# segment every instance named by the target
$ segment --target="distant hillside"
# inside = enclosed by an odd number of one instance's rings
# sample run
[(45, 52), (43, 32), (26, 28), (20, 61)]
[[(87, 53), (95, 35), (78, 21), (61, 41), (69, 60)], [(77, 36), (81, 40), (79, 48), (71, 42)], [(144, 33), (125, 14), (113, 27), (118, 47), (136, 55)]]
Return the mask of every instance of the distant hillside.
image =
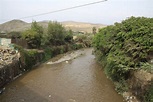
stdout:
[(73, 30), (74, 31), (79, 31), (88, 32), (92, 32), (92, 28), (95, 27), (98, 29), (104, 27), (106, 27), (106, 25), (98, 24), (87, 23), (81, 22), (67, 21), (63, 22), (60, 22), (67, 28), (69, 28)]
[(26, 27), (31, 25), (23, 21), (19, 20), (13, 20), (2, 24), (0, 24), (0, 31), (8, 31), (6, 32), (15, 31), (21, 31), (26, 29), (27, 28), (29, 27)]
[[(98, 24), (86, 23), (82, 22), (67, 21), (63, 22), (59, 22), (64, 26), (66, 27), (64, 28), (71, 29), (74, 31), (90, 32), (92, 32), (92, 28), (95, 27), (98, 29), (99, 28), (106, 27), (106, 25)], [(3, 31), (7, 32), (16, 31), (22, 31), (27, 29), (30, 28), (31, 24), (32, 23), (27, 23), (23, 21), (19, 20), (14, 20), (1, 24), (0, 25), (0, 32)], [(48, 24), (48, 21), (41, 21), (43, 22), (38, 22), (40, 25), (46, 28)]]

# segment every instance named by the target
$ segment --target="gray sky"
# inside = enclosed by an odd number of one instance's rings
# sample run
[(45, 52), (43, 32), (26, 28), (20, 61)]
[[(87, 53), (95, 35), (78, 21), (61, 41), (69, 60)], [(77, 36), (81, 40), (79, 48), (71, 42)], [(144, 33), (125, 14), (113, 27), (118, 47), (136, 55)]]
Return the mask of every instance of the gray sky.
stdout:
[[(73, 9), (65, 11), (50, 14), (41, 16), (22, 19), (23, 21), (30, 22), (33, 20), (40, 21), (47, 20), (66, 21), (75, 21), (86, 22), (95, 23), (108, 24), (112, 24), (116, 22), (120, 22), (128, 17), (132, 16), (136, 16), (153, 17), (153, 0), (108, 0), (108, 1), (97, 4), (92, 5), (80, 8)], [(28, 16), (36, 15), (37, 14), (44, 13), (52, 11), (70, 7), (76, 6), (93, 2), (99, 1), (101, 0), (0, 0), (0, 23), (3, 23), (10, 20), (17, 19)]]

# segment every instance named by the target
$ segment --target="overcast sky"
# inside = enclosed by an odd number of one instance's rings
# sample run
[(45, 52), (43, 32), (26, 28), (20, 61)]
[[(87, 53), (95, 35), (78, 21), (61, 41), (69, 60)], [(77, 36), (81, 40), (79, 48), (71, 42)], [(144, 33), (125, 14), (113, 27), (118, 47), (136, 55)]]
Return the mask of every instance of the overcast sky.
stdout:
[[(30, 23), (32, 20), (41, 21), (45, 20), (68, 21), (75, 21), (86, 22), (95, 23), (108, 24), (112, 24), (116, 22), (121, 22), (122, 20), (127, 18), (131, 16), (136, 16), (153, 17), (153, 0), (108, 0), (108, 1), (84, 7), (78, 8), (73, 9), (65, 11), (54, 13), (41, 16), (28, 18), (24, 19), (20, 19)], [(0, 0), (0, 23), (3, 23), (10, 20), (17, 19), (24, 17), (53, 11), (58, 10), (65, 8), (76, 6), (89, 3), (95, 2), (101, 0)]]

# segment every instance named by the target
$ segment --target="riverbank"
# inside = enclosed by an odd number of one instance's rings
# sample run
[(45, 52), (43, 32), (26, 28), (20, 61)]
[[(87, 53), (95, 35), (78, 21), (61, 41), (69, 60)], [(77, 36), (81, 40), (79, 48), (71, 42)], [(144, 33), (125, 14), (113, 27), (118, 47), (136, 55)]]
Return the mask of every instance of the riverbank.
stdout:
[(18, 76), (20, 73), (20, 71), (19, 66), (20, 68), (19, 61), (20, 56), (19, 52), (18, 52), (11, 48), (3, 46), (1, 46), (0, 49), (0, 94), (3, 90), (3, 86), (7, 83), (14, 79), (14, 77)]

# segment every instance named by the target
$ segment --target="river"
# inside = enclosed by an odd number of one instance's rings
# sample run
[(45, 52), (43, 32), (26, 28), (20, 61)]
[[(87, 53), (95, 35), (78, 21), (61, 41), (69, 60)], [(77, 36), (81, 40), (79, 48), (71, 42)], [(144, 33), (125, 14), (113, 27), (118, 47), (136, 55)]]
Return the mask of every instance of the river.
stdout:
[[(123, 102), (123, 100), (122, 96), (118, 95), (116, 91), (114, 90), (114, 86), (112, 82), (105, 76), (101, 67), (95, 60), (94, 54), (93, 56), (92, 53), (92, 49), (90, 48), (88, 49), (84, 49), (76, 51), (72, 53), (67, 53), (67, 57), (68, 56), (72, 57), (72, 55), (78, 53), (79, 56), (76, 56), (72, 59), (67, 59), (62, 55), (56, 57), (47, 62), (40, 65), (32, 70), (33, 71), (28, 72), (7, 85), (6, 85), (4, 93), (0, 95), (0, 102)], [(69, 61), (61, 60), (63, 58), (67, 60)], [(54, 63), (52, 62), (57, 61)]]

